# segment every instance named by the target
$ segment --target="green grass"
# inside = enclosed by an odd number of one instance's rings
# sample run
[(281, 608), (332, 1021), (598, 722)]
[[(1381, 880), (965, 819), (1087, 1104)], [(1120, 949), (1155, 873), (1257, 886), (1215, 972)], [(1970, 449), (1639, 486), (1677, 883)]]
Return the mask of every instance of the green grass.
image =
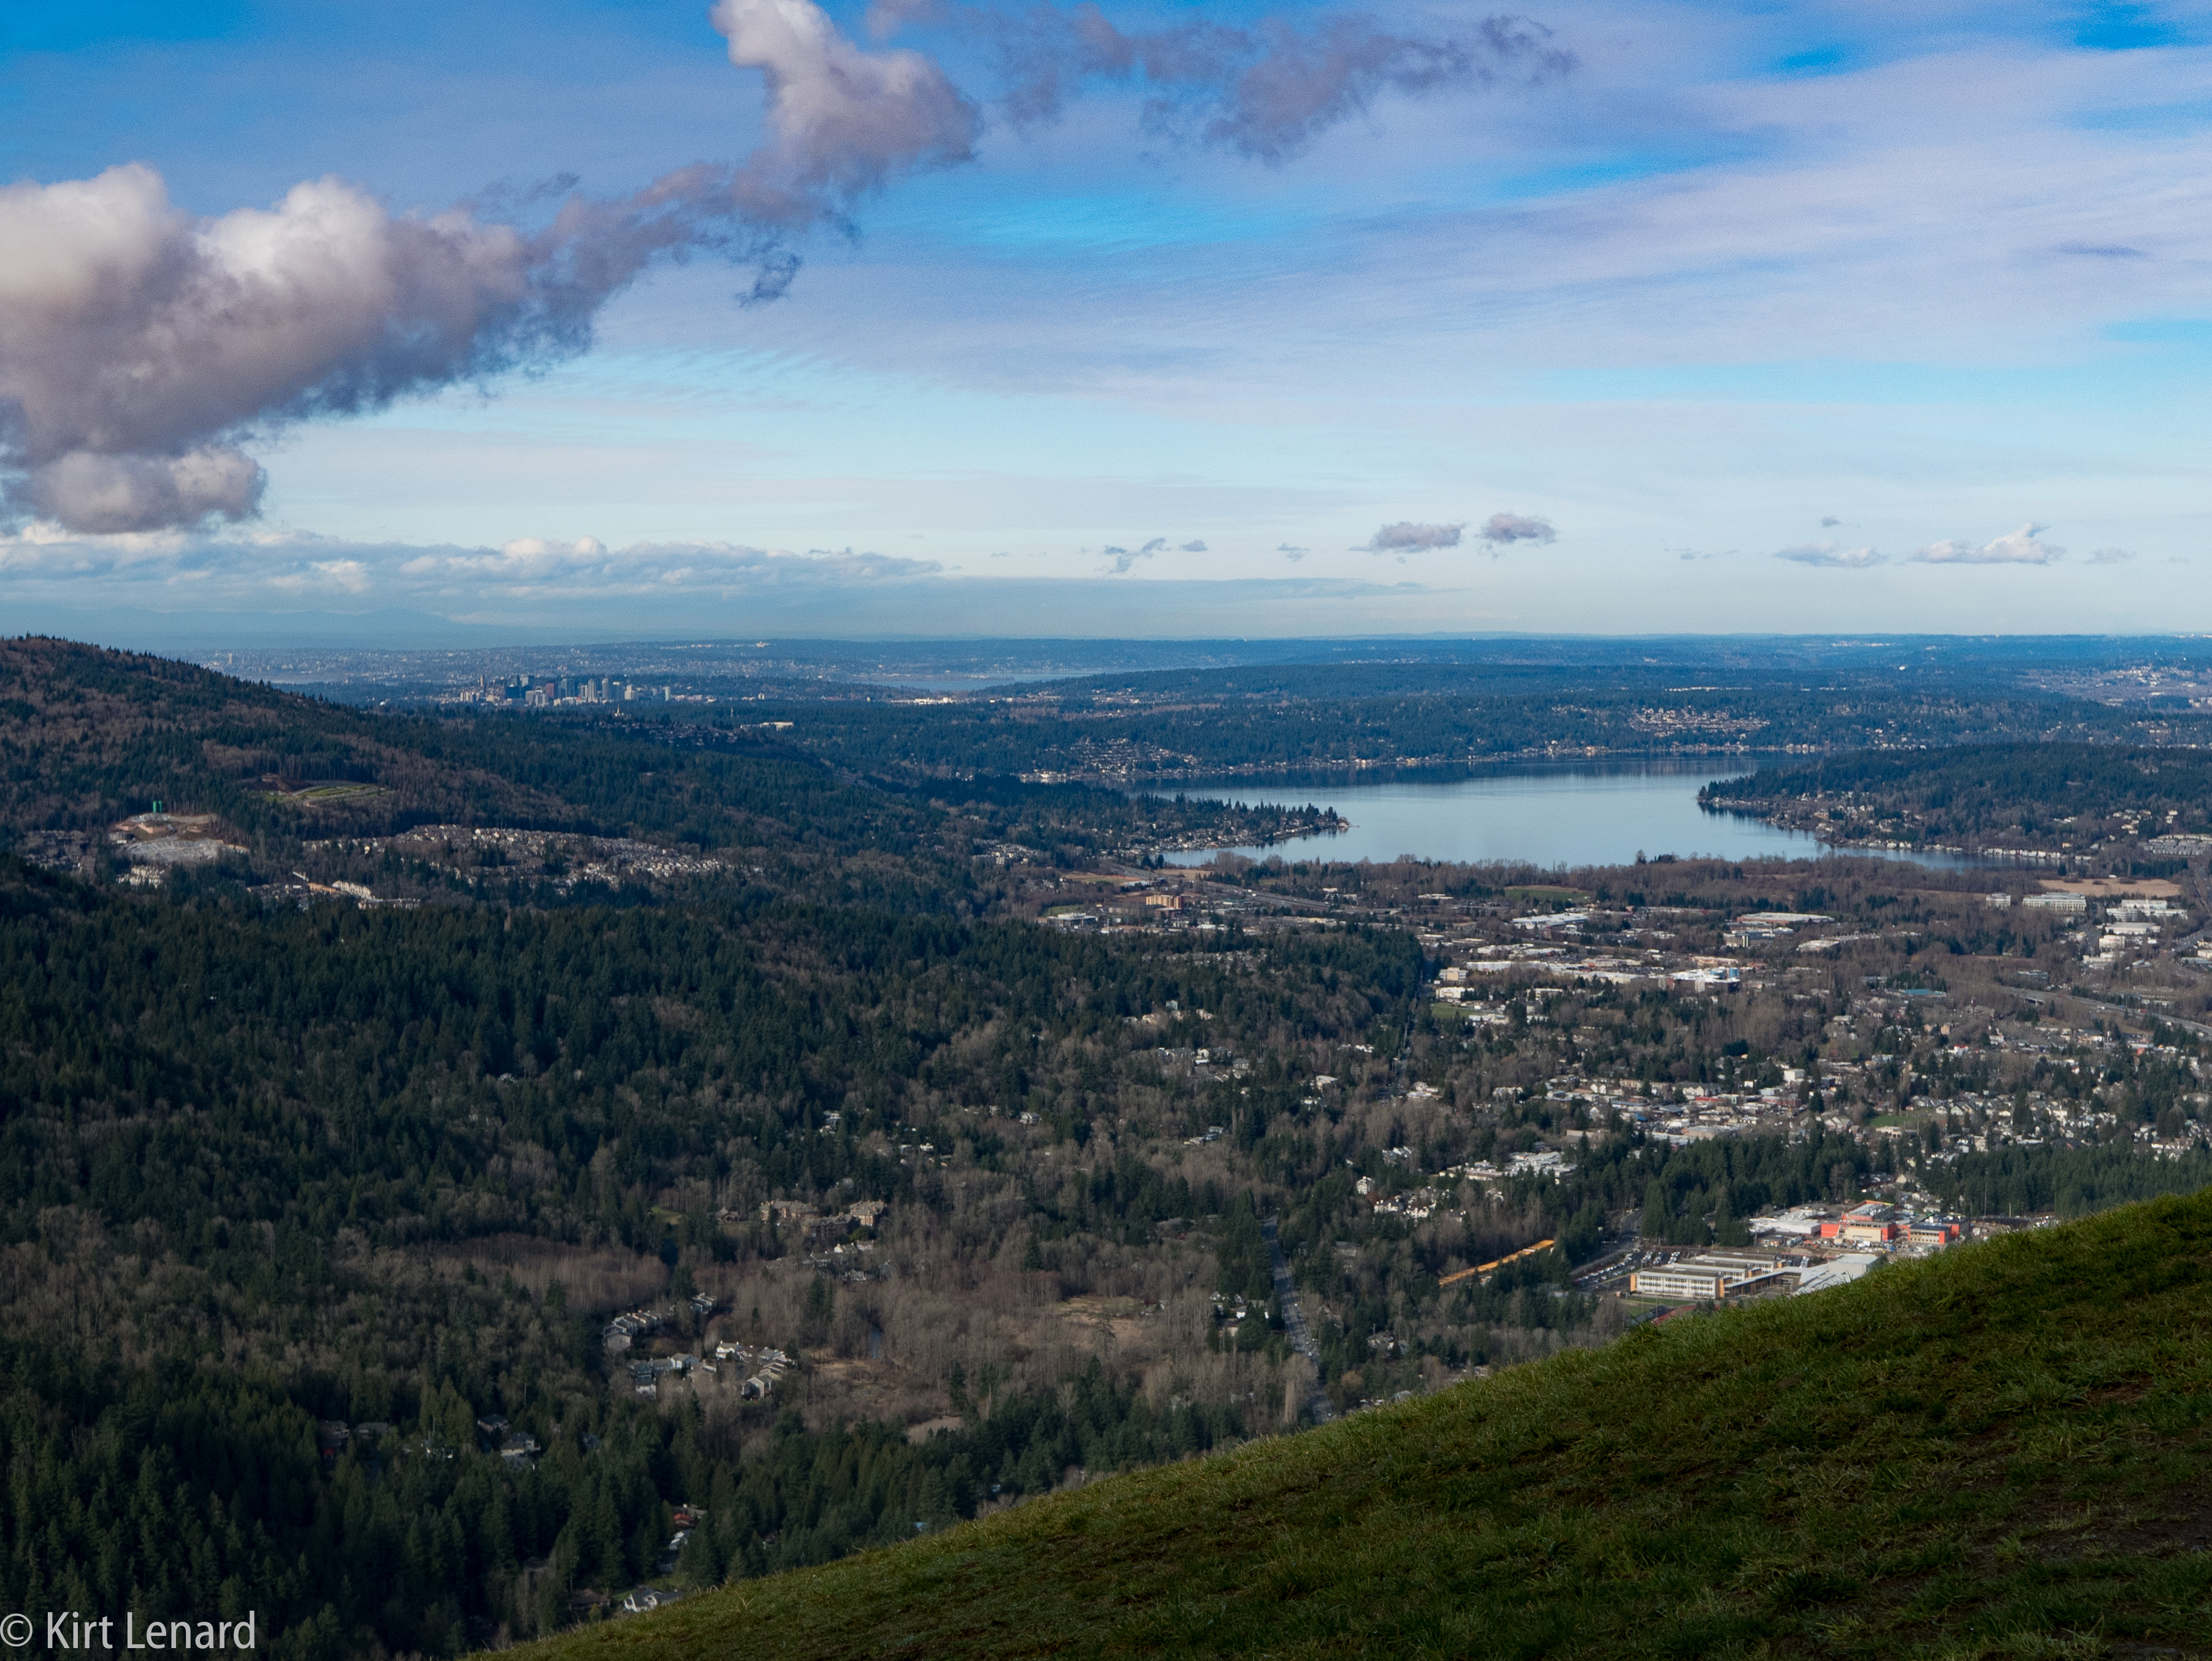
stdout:
[(303, 786), (295, 792), (280, 790), (259, 793), (263, 799), (298, 804), (318, 805), (351, 801), (365, 800), (392, 794), (386, 787), (373, 784), (344, 782)]
[(1028, 1656), (1937, 1657), (2212, 1654), (2212, 1190), (1887, 1269), (1834, 1291), (1642, 1328), (1616, 1343), (1215, 1458), (1115, 1478), (889, 1549), (699, 1597), (660, 1613), (575, 1630), (536, 1647), (550, 1661), (672, 1661), (696, 1657)]
[(1509, 901), (1521, 903), (1561, 902), (1577, 905), (1588, 902), (1589, 895), (1585, 891), (1558, 885), (1524, 885), (1509, 887), (1503, 892)]

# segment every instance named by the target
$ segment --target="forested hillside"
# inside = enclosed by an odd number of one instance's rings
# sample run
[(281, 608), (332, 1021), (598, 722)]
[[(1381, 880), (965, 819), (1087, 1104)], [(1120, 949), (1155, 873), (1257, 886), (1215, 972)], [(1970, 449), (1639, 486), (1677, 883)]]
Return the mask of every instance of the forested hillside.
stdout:
[(548, 1661), (662, 1660), (722, 1652), (777, 1658), (1095, 1656), (1547, 1655), (1580, 1659), (1734, 1654), (2203, 1656), (2212, 1607), (2202, 1488), (2212, 1198), (2201, 1193), (1883, 1271), (1833, 1292), (1668, 1322), (1599, 1352), (1577, 1354), (1228, 1457), (1127, 1477), (840, 1565), (714, 1594), (623, 1626), (565, 1635), (528, 1652)]
[(2197, 749), (2054, 743), (1967, 746), (1929, 751), (1856, 753), (1779, 766), (1706, 785), (1702, 798), (1714, 807), (1756, 813), (1776, 822), (1842, 840), (1877, 839), (1964, 844), (1981, 848), (2088, 852), (2100, 846), (2123, 855), (2160, 837), (2212, 834), (2212, 760)]
[[(1242, 1033), (1292, 1014), (1317, 1037), (1362, 1030), (1418, 967), (1401, 942), (1334, 937), (1272, 948), (1264, 978), (1227, 953), (1124, 950), (1025, 924), (743, 902), (638, 909), (266, 912), (240, 899), (142, 900), (12, 866), (0, 895), (0, 1270), (21, 1334), (4, 1414), (12, 1464), (47, 1473), (16, 1494), (0, 1576), (11, 1595), (185, 1611), (244, 1601), (283, 1624), (286, 1654), (465, 1648), (495, 1629), (532, 1631), (652, 1573), (680, 1502), (706, 1512), (679, 1568), (699, 1583), (824, 1557), (1059, 1482), (1066, 1467), (1169, 1458), (1249, 1431), (1226, 1388), (1170, 1409), (1094, 1368), (1073, 1402), (1054, 1394), (1060, 1355), (965, 1347), (972, 1429), (911, 1450), (898, 1429), (808, 1428), (772, 1400), (744, 1415), (710, 1394), (671, 1416), (635, 1400), (598, 1340), (611, 1296), (694, 1295), (799, 1249), (757, 1215), (770, 1194), (884, 1202), (902, 1222), (861, 1230), (883, 1254), (850, 1284), (793, 1263), (782, 1303), (739, 1317), (738, 1335), (801, 1352), (801, 1369), (854, 1349), (850, 1325), (892, 1325), (884, 1301), (936, 1295), (931, 1257), (954, 1250), (947, 1294), (1011, 1252), (1097, 1248), (1170, 1214), (1200, 1228), (1233, 1209), (1226, 1173), (1170, 1183), (1125, 1156), (1125, 1189), (1085, 1176), (1068, 1192), (1026, 1149), (1081, 1144), (1142, 1104), (1127, 1017), (1172, 1002)], [(1248, 1119), (1285, 1112), (1298, 1081), (1279, 1063), (1258, 1076)], [(544, 1457), (507, 1460), (475, 1426), (495, 1415), (532, 1434)], [(1162, 1289), (1215, 1280), (1202, 1234), (1194, 1252), (1167, 1252)], [(317, 1421), (393, 1426), (318, 1463)], [(1155, 1088), (1151, 1111), (1180, 1134), (1200, 1113)], [(1127, 1279), (1107, 1260), (1066, 1259), (1066, 1278)]]
[(792, 723), (791, 743), (842, 766), (890, 777), (941, 778), (1054, 773), (1131, 780), (1227, 775), (1265, 777), (1370, 767), (1439, 767), (1552, 755), (1649, 755), (1925, 747), (1992, 741), (2200, 743), (2212, 731), (2212, 717), (2169, 710), (2120, 709), (1996, 684), (1958, 688), (1802, 683), (1738, 674), (1729, 685), (1591, 684), (1465, 669), (1389, 676), (1419, 686), (1360, 696), (1357, 670), (1236, 671), (1206, 676), (1141, 676), (920, 706), (894, 698), (767, 700), (747, 706)]
[[(1322, 808), (1285, 809), (1146, 797), (1079, 785), (1044, 786), (991, 778), (933, 796), (842, 777), (752, 721), (620, 715), (587, 722), (521, 722), (490, 716), (362, 712), (157, 658), (34, 638), (0, 642), (0, 834), (20, 850), (56, 849), (70, 864), (102, 857), (107, 826), (159, 805), (171, 814), (210, 815), (267, 876), (338, 840), (384, 839), (424, 826), (493, 827), (620, 838), (775, 863), (774, 880), (831, 899), (890, 888), (921, 905), (963, 904), (973, 885), (970, 857), (994, 843), (1013, 842), (1049, 862), (1201, 840), (1262, 841), (1333, 823)], [(400, 870), (318, 864), (320, 855), (305, 860), (326, 876), (398, 876)]]

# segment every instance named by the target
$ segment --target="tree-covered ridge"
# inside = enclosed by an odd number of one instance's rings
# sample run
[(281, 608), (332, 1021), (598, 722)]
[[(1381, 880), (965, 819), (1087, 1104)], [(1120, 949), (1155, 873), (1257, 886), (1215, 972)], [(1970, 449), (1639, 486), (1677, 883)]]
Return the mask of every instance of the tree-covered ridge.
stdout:
[(840, 766), (885, 777), (942, 779), (1058, 773), (1130, 780), (1227, 774), (1263, 777), (1359, 767), (1443, 767), (1516, 759), (1941, 745), (1999, 740), (2193, 743), (2212, 732), (2212, 718), (2182, 712), (2128, 710), (1996, 686), (1937, 690), (1795, 685), (1749, 677), (1735, 686), (1499, 688), (1478, 671), (1438, 672), (1432, 688), (1348, 696), (1328, 673), (1273, 677), (1261, 689), (1246, 690), (1231, 672), (1206, 676), (1180, 700), (1060, 689), (918, 707), (893, 700), (770, 702), (747, 706), (792, 722), (789, 742)]
[[(839, 776), (817, 758), (741, 719), (650, 715), (524, 722), (489, 715), (363, 712), (164, 660), (46, 640), (0, 640), (0, 837), (22, 848), (36, 833), (76, 833), (75, 846), (96, 852), (109, 824), (152, 809), (215, 815), (268, 876), (300, 864), (304, 844), (392, 837), (421, 826), (494, 827), (643, 840), (773, 862), (772, 885), (828, 899), (878, 899), (937, 906), (967, 903), (972, 857), (1009, 842), (1050, 864), (1190, 844), (1266, 842), (1334, 824), (1325, 810), (1129, 797), (1113, 790), (988, 778), (927, 792)], [(310, 858), (316, 876), (404, 876), (397, 858), (364, 870)]]
[[(458, 822), (636, 836), (714, 848), (762, 845), (907, 854), (930, 837), (942, 815), (918, 802), (833, 778), (818, 763), (744, 730), (673, 729), (666, 721), (590, 729), (416, 714), (375, 714), (242, 682), (188, 665), (52, 640), (0, 641), (0, 753), (7, 761), (0, 827), (10, 831), (98, 828), (161, 802), (168, 811), (213, 812), (257, 845), (283, 854), (305, 837), (387, 834), (421, 824)], [(316, 782), (371, 785), (374, 791), (317, 800), (298, 793)]]
[[(43, 639), (0, 641), (0, 761), (5, 761), (0, 820), (9, 830), (96, 828), (153, 804), (217, 813), (244, 831), (282, 831), (295, 821), (272, 798), (287, 787), (319, 780), (382, 784), (405, 795), (420, 813), (542, 816), (556, 803), (459, 759), (415, 755), (374, 716), (164, 659)], [(378, 822), (402, 807), (388, 801), (350, 809)]]
[(1968, 745), (1935, 751), (1868, 752), (1762, 767), (1752, 774), (1711, 783), (1700, 796), (1711, 807), (1756, 812), (1778, 822), (1844, 840), (1960, 841), (1993, 848), (2087, 851), (2099, 842), (2138, 841), (2172, 834), (2203, 835), (2212, 829), (2212, 758), (2193, 749), (2071, 743)]

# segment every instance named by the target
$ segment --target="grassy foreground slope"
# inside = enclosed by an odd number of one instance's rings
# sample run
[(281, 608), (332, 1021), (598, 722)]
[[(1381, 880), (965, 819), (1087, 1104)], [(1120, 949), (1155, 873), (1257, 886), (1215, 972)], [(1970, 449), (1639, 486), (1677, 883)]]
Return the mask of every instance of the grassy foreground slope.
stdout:
[(1832, 1292), (1645, 1329), (1604, 1350), (1571, 1355), (1306, 1434), (1098, 1483), (890, 1549), (694, 1598), (659, 1614), (579, 1630), (536, 1646), (550, 1661), (678, 1661), (678, 1658), (1031, 1655), (1927, 1656), (2212, 1655), (2212, 1190), (1892, 1269)]

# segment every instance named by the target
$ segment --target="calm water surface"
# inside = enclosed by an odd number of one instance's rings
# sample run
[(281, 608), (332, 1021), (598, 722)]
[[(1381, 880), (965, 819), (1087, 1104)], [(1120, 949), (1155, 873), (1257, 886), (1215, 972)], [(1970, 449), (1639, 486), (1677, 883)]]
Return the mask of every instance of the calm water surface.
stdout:
[[(1236, 800), (1332, 806), (1352, 824), (1348, 832), (1229, 851), (1253, 857), (1387, 861), (1403, 856), (1454, 862), (1525, 860), (1543, 865), (1626, 864), (1642, 854), (1733, 858), (1817, 858), (1826, 850), (1815, 838), (1739, 815), (1706, 813), (1695, 799), (1701, 785), (1715, 779), (1741, 776), (1755, 765), (1747, 758), (1730, 764), (1708, 761), (1593, 762), (1528, 765), (1468, 775), (1338, 773), (1263, 779), (1236, 779), (1177, 782), (1170, 792)], [(1917, 855), (1917, 863), (1957, 868), (1982, 863), (1959, 856)], [(1204, 864), (1215, 851), (1168, 855), (1175, 864)]]

